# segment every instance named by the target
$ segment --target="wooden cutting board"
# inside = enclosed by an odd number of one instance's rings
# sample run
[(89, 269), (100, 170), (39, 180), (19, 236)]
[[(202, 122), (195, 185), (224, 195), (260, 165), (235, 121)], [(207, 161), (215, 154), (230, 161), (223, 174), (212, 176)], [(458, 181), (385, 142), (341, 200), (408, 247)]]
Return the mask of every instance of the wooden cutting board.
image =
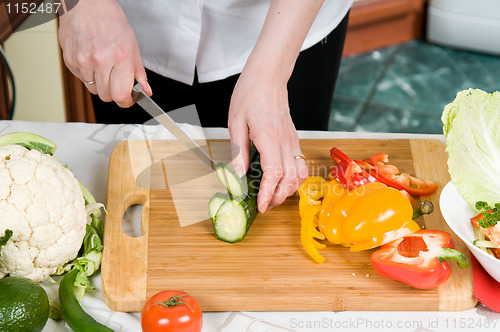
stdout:
[[(159, 291), (176, 289), (186, 291), (195, 297), (204, 311), (270, 311), (389, 310), (449, 311), (470, 309), (475, 306), (471, 269), (459, 270), (454, 262), (450, 262), (452, 276), (446, 283), (433, 290), (418, 290), (399, 282), (379, 277), (370, 264), (370, 255), (374, 250), (353, 253), (341, 246), (331, 245), (319, 252), (327, 259), (323, 264), (317, 264), (307, 256), (300, 242), (300, 223), (297, 195), (290, 196), (282, 205), (258, 216), (242, 243), (229, 244), (216, 240), (208, 214), (206, 197), (221, 189), (206, 181), (205, 169), (192, 166), (197, 162), (190, 152), (184, 154), (176, 141), (124, 141), (117, 145), (110, 158), (107, 208), (102, 269), (103, 299), (111, 309), (118, 311), (140, 311), (146, 300)], [(354, 159), (363, 159), (379, 152), (388, 152), (390, 162), (404, 172), (435, 181), (441, 188), (429, 197), (435, 205), (435, 213), (418, 218), (419, 223), (429, 229), (440, 229), (451, 233), (458, 250), (468, 254), (467, 248), (449, 229), (439, 211), (439, 197), (441, 190), (450, 179), (447, 170), (445, 144), (437, 140), (415, 139), (382, 140), (364, 139), (322, 139), (318, 140), (301, 140), (301, 148), (307, 159), (310, 175), (325, 175), (333, 164), (328, 152), (335, 145)], [(141, 225), (142, 236), (130, 237), (124, 233), (122, 223), (124, 213), (131, 205), (142, 205)], [(175, 208), (185, 204), (194, 214), (202, 212), (202, 221), (181, 227)], [(192, 198), (174, 204), (170, 187), (183, 187), (185, 183)], [(207, 149), (215, 158), (224, 145), (227, 151), (227, 141), (213, 140), (207, 142)]]

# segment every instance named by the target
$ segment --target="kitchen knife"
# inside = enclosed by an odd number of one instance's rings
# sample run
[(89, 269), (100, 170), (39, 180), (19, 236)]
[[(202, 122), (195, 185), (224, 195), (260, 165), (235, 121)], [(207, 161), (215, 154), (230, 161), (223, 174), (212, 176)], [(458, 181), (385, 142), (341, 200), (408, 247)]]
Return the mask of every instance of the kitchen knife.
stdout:
[(162, 125), (171, 133), (203, 162), (208, 167), (213, 171), (215, 171), (216, 162), (195, 142), (173, 121), (171, 117), (167, 114), (148, 96), (144, 92), (140, 84), (136, 83), (133, 88), (132, 95), (134, 102), (139, 105)]

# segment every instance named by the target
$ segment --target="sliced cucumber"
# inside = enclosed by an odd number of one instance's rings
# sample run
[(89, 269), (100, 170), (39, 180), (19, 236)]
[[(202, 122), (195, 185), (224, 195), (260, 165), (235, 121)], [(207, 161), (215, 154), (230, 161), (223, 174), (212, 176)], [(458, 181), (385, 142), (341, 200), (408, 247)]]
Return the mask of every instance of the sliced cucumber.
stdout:
[(218, 210), (222, 204), (226, 201), (230, 199), (228, 194), (219, 193), (215, 193), (210, 199), (209, 201), (208, 208), (208, 213), (213, 222), (216, 215)]
[(245, 237), (248, 230), (258, 214), (257, 203), (257, 198), (261, 179), (263, 174), (260, 163), (260, 154), (252, 143), (250, 154), (250, 164), (247, 173), (240, 179), (236, 172), (227, 165), (219, 163), (216, 167), (216, 173), (219, 180), (228, 191), (228, 194), (217, 193), (213, 195), (209, 202), (209, 214), (212, 220), (216, 236), (220, 240), (231, 243), (240, 241)]
[[(215, 233), (218, 239), (227, 242), (232, 243), (240, 241), (246, 236), (247, 232), (257, 215), (256, 209), (251, 210), (248, 205), (246, 200), (239, 201), (231, 200), (227, 200), (222, 203), (217, 212), (213, 222)], [(251, 199), (248, 196), (247, 199)]]
[(235, 198), (239, 197), (243, 197), (246, 193), (242, 185), (242, 181), (236, 172), (232, 168), (225, 164), (221, 163), (216, 165), (216, 174), (220, 182), (227, 190), (230, 196)]
[(473, 243), (475, 245), (478, 247), (487, 248), (499, 248), (500, 246), (499, 246), (491, 241), (485, 240), (474, 240)]
[(30, 150), (35, 149), (43, 153), (53, 155), (56, 149), (56, 144), (48, 139), (39, 135), (33, 133), (25, 132), (15, 132), (6, 134), (0, 136), (0, 146), (8, 145), (13, 144), (20, 145)]

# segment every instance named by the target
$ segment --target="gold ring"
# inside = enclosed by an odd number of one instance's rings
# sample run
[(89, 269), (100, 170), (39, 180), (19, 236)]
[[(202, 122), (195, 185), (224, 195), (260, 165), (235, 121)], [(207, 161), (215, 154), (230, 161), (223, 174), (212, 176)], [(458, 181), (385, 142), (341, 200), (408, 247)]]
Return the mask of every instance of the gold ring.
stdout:
[(90, 81), (86, 82), (84, 81), (85, 84), (92, 85), (96, 83), (95, 81)]
[(305, 160), (306, 159), (304, 155), (302, 154), (294, 156), (294, 159), (301, 159)]

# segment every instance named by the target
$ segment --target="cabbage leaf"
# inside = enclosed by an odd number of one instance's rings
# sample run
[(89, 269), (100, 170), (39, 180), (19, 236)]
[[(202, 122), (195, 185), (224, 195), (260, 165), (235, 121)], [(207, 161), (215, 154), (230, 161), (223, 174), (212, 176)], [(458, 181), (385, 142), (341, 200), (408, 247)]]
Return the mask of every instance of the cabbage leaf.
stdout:
[(460, 194), (472, 209), (477, 212), (474, 204), (478, 201), (485, 201), (492, 206), (500, 201), (500, 92), (488, 93), (478, 89), (468, 89), (458, 93), (455, 100), (446, 106), (442, 114), (443, 132), (446, 138), (446, 150), (448, 154), (448, 170), (452, 181)]

